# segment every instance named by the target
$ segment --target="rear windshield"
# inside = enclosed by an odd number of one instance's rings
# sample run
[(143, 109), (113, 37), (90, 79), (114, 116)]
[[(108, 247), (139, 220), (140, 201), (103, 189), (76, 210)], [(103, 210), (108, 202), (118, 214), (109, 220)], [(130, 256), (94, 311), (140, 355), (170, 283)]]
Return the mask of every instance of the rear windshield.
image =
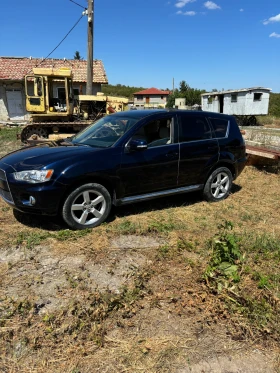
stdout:
[(228, 131), (229, 121), (225, 119), (211, 118), (209, 118), (210, 121), (215, 132), (215, 134), (217, 138), (226, 137), (228, 133)]

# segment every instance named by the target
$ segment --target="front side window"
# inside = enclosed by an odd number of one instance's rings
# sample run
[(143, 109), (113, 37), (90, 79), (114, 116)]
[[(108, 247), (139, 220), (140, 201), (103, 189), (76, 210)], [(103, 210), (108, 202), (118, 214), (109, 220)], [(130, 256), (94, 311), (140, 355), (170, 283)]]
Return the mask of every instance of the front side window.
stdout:
[(134, 139), (139, 139), (144, 140), (148, 143), (148, 148), (170, 144), (172, 142), (171, 137), (172, 139), (172, 118), (163, 118), (156, 120), (152, 121), (147, 124), (139, 129), (133, 136)]
[(27, 80), (27, 84), (26, 89), (27, 96), (35, 97), (39, 97), (43, 95), (43, 79), (42, 77), (38, 77), (28, 76)]
[(190, 115), (181, 115), (180, 117), (179, 134), (179, 141), (182, 142), (198, 141), (206, 139), (212, 138), (212, 134), (209, 125), (204, 117), (200, 116)]
[(210, 118), (209, 119), (213, 128), (215, 132), (216, 137), (219, 138), (226, 137), (228, 132), (228, 129), (229, 121), (224, 119)]

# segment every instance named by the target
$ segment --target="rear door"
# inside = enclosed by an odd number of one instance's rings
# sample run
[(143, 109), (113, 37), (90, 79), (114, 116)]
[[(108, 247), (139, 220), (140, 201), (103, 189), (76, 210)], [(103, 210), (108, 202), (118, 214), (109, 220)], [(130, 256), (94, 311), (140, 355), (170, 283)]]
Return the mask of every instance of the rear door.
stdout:
[(213, 135), (209, 124), (207, 120), (203, 115), (194, 113), (182, 113), (184, 112), (178, 114), (179, 134), (180, 155), (179, 168), (178, 186), (184, 186), (202, 184), (205, 182), (206, 175), (211, 167), (218, 162), (219, 156), (219, 145), (217, 139)]

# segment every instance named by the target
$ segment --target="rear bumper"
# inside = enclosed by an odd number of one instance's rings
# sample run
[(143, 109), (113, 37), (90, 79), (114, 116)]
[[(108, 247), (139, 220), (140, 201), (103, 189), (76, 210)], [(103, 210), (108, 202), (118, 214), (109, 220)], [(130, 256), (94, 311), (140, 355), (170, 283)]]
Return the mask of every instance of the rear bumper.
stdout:
[(235, 175), (234, 179), (236, 179), (244, 169), (246, 165), (248, 158), (248, 156), (247, 155), (242, 158), (237, 160), (237, 162), (235, 164)]

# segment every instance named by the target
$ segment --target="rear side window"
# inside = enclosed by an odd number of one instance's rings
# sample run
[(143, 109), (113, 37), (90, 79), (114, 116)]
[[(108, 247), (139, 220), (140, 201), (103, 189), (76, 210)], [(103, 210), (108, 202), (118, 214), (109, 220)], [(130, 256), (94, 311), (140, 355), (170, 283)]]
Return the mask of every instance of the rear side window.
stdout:
[(228, 129), (229, 121), (224, 119), (210, 118), (209, 119), (215, 132), (216, 137), (219, 138), (226, 137), (228, 132)]
[(179, 141), (182, 142), (197, 141), (211, 138), (212, 136), (210, 127), (205, 118), (201, 116), (189, 115), (180, 114), (179, 135)]

